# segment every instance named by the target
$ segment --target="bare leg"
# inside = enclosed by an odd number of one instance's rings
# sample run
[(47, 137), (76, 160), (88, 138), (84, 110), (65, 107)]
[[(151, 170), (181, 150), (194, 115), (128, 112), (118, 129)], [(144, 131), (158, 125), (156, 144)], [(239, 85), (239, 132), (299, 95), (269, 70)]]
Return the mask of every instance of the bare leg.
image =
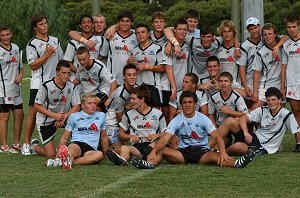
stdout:
[[(221, 165), (218, 165), (218, 161), (219, 157), (220, 154), (215, 152), (209, 151), (203, 155), (199, 161), (199, 163), (204, 164), (214, 164), (219, 166)], [(230, 158), (228, 158), (226, 162), (225, 160), (222, 165), (224, 167), (234, 167), (235, 161), (234, 159)]]
[(132, 156), (141, 157), (141, 153), (134, 147), (132, 146), (122, 145), (121, 148), (120, 156), (122, 156), (127, 162), (130, 158), (130, 156)]
[(44, 156), (48, 158), (51, 158), (56, 156), (55, 145), (54, 146), (54, 142), (53, 140), (51, 141), (45, 145), (44, 146), (40, 146), (38, 145), (34, 146), (34, 150), (36, 151), (38, 155)]
[(243, 155), (247, 153), (248, 149), (248, 145), (242, 142), (238, 142), (230, 146), (226, 149), (226, 153), (229, 155)]
[(162, 107), (162, 111), (164, 116), (166, 120), (167, 125), (170, 121), (169, 118), (169, 107)]
[(117, 153), (120, 154), (121, 150), (122, 142), (119, 141), (113, 144), (112, 145), (113, 150)]
[(7, 145), (8, 145), (7, 140), (8, 123), (9, 118), (10, 116), (10, 112), (5, 112), (7, 113), (0, 113), (0, 132), (1, 144), (2, 146)]
[(31, 107), (30, 105), (29, 110), (28, 117), (27, 117), (25, 125), (24, 136), (24, 143), (29, 144), (30, 142), (31, 137), (34, 130), (35, 125), (36, 121), (36, 114), (37, 112), (32, 105)]
[(13, 111), (14, 119), (13, 123), (14, 127), (13, 125), (14, 131), (14, 144), (19, 144), (20, 142), (22, 127), (24, 115), (24, 113), (23, 109), (16, 109)]
[(253, 110), (264, 105), (266, 103), (264, 101), (258, 100), (255, 104), (254, 102), (251, 108), (251, 110)]
[[(300, 126), (300, 100), (298, 100), (290, 99), (289, 103), (290, 102), (291, 109), (299, 126)], [(297, 144), (300, 144), (300, 133), (296, 133), (295, 135), (295, 139)]]
[[(167, 147), (165, 147), (162, 151), (162, 157), (168, 161), (172, 163), (179, 164), (185, 164), (185, 161), (183, 155), (177, 150), (172, 149)], [(158, 159), (157, 160), (158, 162)]]

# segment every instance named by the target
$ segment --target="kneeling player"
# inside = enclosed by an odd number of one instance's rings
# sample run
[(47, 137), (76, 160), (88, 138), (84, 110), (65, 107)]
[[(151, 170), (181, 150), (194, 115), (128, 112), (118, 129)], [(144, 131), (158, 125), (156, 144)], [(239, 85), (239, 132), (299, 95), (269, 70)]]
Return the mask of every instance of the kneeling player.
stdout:
[[(171, 163), (182, 164), (188, 163), (215, 164), (220, 166), (242, 168), (246, 166), (254, 157), (254, 152), (250, 149), (247, 154), (235, 161), (227, 155), (222, 137), (218, 133), (215, 127), (209, 118), (199, 112), (195, 112), (195, 108), (197, 103), (197, 97), (195, 93), (188, 91), (184, 91), (180, 97), (180, 102), (182, 106), (183, 112), (175, 117), (168, 126), (165, 133), (156, 144), (147, 158), (148, 161), (136, 158), (133, 158), (131, 162), (135, 167), (148, 169), (152, 168), (164, 158)], [(208, 149), (208, 134), (210, 134), (217, 142), (220, 152), (213, 152)], [(171, 138), (177, 132), (179, 140), (178, 150), (165, 147)]]

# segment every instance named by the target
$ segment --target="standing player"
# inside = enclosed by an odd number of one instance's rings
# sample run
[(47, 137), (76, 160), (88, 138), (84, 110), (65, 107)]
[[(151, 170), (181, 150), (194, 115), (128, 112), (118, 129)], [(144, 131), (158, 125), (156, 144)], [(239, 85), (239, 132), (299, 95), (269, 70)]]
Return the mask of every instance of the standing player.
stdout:
[[(16, 44), (10, 42), (13, 34), (11, 27), (7, 25), (0, 26), (0, 93), (0, 131), (1, 147), (0, 152), (4, 152), (17, 153), (21, 148), (20, 143), (20, 139), (24, 114), (23, 109), (23, 102), (22, 98), (20, 94), (20, 84), (23, 78), (24, 73), (22, 59), (22, 52)], [(12, 111), (14, 118), (13, 124), (14, 136), (14, 140), (11, 149), (8, 145), (7, 141), (8, 123), (10, 115), (10, 110)]]
[(256, 108), (264, 105), (266, 101), (265, 94), (266, 90), (270, 87), (275, 87), (280, 89), (281, 85), (280, 86), (281, 81), (280, 77), (281, 71), (281, 48), (278, 54), (275, 58), (272, 56), (272, 49), (276, 46), (279, 39), (277, 35), (277, 30), (276, 26), (270, 23), (266, 23), (262, 28), (262, 33), (265, 43), (257, 52), (254, 59), (253, 65), (252, 67), (254, 71), (253, 84), (253, 90), (252, 99), (254, 103), (251, 109), (256, 109)]
[[(162, 132), (165, 130), (166, 126), (165, 120), (163, 114), (157, 109), (151, 107), (147, 105), (150, 99), (150, 93), (148, 89), (145, 85), (141, 85), (133, 90), (131, 97), (132, 109), (124, 113), (122, 117), (122, 121), (120, 123), (119, 139), (122, 141), (131, 141), (133, 145), (122, 145), (120, 155), (109, 149), (106, 154), (109, 160), (113, 162), (118, 165), (127, 165), (129, 160), (131, 156), (141, 157), (143, 154), (143, 158), (146, 159), (148, 154), (149, 154), (155, 144), (155, 140), (156, 140), (162, 136)], [(126, 132), (129, 131), (129, 134)]]
[(104, 16), (102, 15), (95, 15), (93, 16), (94, 26), (94, 30), (93, 34), (96, 36), (104, 36), (105, 31), (106, 27), (106, 21)]
[(199, 14), (196, 10), (192, 9), (191, 9), (186, 12), (185, 20), (186, 19), (188, 25), (188, 29), (187, 34), (188, 35), (192, 36), (196, 38), (200, 38), (200, 31), (197, 27), (199, 23), (199, 18), (200, 20)]
[[(69, 118), (63, 134), (60, 140), (59, 146), (59, 150), (57, 155), (61, 160), (62, 165), (64, 169), (68, 170), (72, 168), (72, 164), (79, 165), (95, 164), (100, 161), (104, 158), (104, 154), (108, 147), (108, 140), (105, 129), (105, 113), (96, 111), (97, 101), (97, 95), (90, 93), (85, 93), (81, 99), (82, 111), (71, 114)], [(71, 135), (71, 140), (67, 147), (66, 143)], [(100, 146), (102, 151), (97, 150), (100, 141), (101, 142)]]
[[(222, 138), (218, 133), (212, 122), (205, 116), (195, 110), (197, 99), (196, 94), (188, 91), (181, 94), (180, 101), (184, 111), (171, 121), (163, 136), (161, 137), (148, 156), (147, 161), (133, 157), (131, 162), (135, 167), (149, 169), (154, 168), (156, 164), (160, 162), (162, 158), (163, 158), (172, 163), (179, 164), (193, 163), (196, 164), (213, 164), (226, 167), (243, 168), (250, 162), (251, 162), (254, 156), (254, 152), (251, 150), (241, 158), (234, 161), (233, 159), (228, 156), (225, 150), (224, 142)], [(177, 150), (165, 147), (174, 133), (177, 134), (179, 138), (179, 147)], [(215, 139), (220, 149), (219, 153), (210, 151), (207, 145), (208, 141), (208, 135)]]
[(150, 38), (153, 43), (158, 45), (162, 47), (164, 46), (167, 41), (167, 40), (164, 35), (164, 32), (163, 32), (166, 26), (166, 22), (167, 20), (165, 14), (161, 12), (154, 12), (152, 15), (152, 25), (154, 29), (155, 30), (150, 30)]
[(123, 83), (123, 73), (122, 75), (123, 68), (127, 63), (127, 61), (130, 55), (132, 55), (132, 51), (135, 46), (137, 46), (137, 41), (135, 33), (131, 30), (131, 26), (134, 18), (131, 12), (126, 10), (122, 10), (124, 11), (119, 12), (117, 19), (118, 19), (118, 23), (119, 29), (113, 36), (109, 42), (109, 48), (107, 66), (108, 69), (116, 79), (119, 86)]
[(56, 73), (56, 66), (59, 60), (63, 59), (63, 52), (61, 48), (59, 40), (55, 37), (49, 36), (48, 33), (48, 23), (47, 18), (45, 15), (38, 13), (34, 13), (31, 19), (31, 25), (35, 32), (35, 37), (30, 40), (27, 45), (26, 49), (27, 61), (32, 71), (32, 75), (30, 85), (29, 111), (25, 126), (24, 135), (24, 143), (22, 149), (22, 155), (30, 155), (30, 148), (29, 144), (35, 125), (36, 111), (33, 106), (34, 105), (35, 97), (41, 84), (54, 77)]
[(166, 70), (162, 64), (162, 48), (158, 45), (154, 44), (150, 41), (150, 37), (148, 25), (140, 24), (136, 26), (136, 35), (139, 42), (139, 45), (134, 48), (132, 52), (132, 56), (129, 56), (128, 63), (132, 63), (136, 64), (139, 74), (137, 80), (137, 85), (145, 84), (151, 92), (151, 96), (149, 105), (153, 107), (160, 107), (162, 102), (161, 89), (162, 91), (161, 77), (161, 73)]
[(33, 138), (32, 145), (33, 148), (39, 155), (49, 157), (54, 157), (56, 153), (55, 149), (54, 138), (56, 134), (56, 129), (63, 127), (65, 122), (68, 118), (70, 114), (75, 112), (80, 111), (80, 100), (78, 91), (74, 84), (69, 81), (70, 75), (70, 64), (66, 61), (62, 60), (57, 64), (56, 73), (56, 77), (50, 80), (43, 83), (38, 92), (35, 99), (35, 103), (34, 107), (37, 111), (36, 122), (37, 127), (41, 140), (42, 146), (39, 146), (37, 142)]
[[(300, 124), (300, 60), (300, 20), (299, 16), (295, 15), (288, 15), (285, 19), (285, 24), (290, 37), (288, 41), (284, 43), (283, 48), (282, 70), (281, 71), (281, 90), (282, 94), (288, 98), (292, 111), (295, 116), (299, 126)], [(296, 139), (297, 144), (294, 152), (300, 152), (300, 134), (297, 132)]]
[(106, 125), (107, 129), (106, 129), (109, 140), (110, 143), (115, 151), (119, 154), (120, 152), (120, 148), (122, 144), (119, 140), (118, 138), (119, 130), (119, 123), (121, 122), (123, 114), (126, 110), (130, 109), (131, 104), (130, 103), (130, 97), (135, 85), (136, 85), (137, 75), (137, 70), (135, 65), (133, 64), (128, 64), (123, 68), (123, 72), (124, 84), (121, 85), (113, 92), (110, 106), (109, 107), (106, 114)]

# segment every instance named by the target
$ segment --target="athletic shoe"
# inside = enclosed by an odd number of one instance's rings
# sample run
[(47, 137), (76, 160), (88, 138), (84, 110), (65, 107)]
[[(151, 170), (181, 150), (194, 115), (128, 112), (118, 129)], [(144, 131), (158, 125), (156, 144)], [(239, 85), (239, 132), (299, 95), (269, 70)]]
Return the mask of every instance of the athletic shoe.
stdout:
[(21, 150), (22, 155), (31, 155), (30, 149), (30, 145), (29, 144), (25, 144), (24, 142), (22, 149)]
[(13, 148), (18, 151), (21, 151), (22, 147), (21, 144), (13, 144), (12, 147)]
[(137, 168), (142, 169), (154, 169), (155, 167), (153, 164), (148, 161), (140, 159), (134, 156), (133, 156), (130, 163)]
[(2, 152), (3, 153), (9, 153), (9, 151), (10, 149), (8, 145), (3, 145), (5, 146), (1, 146), (0, 149)]
[(48, 159), (45, 163), (46, 167), (55, 167), (62, 166), (62, 162), (60, 158), (55, 158), (57, 159)]
[(12, 147), (10, 147), (8, 152), (11, 153), (16, 154), (20, 152), (16, 149)]
[(68, 152), (68, 147), (66, 145), (62, 145), (59, 149), (58, 153), (59, 155), (59, 157), (62, 163), (63, 169), (68, 170), (70, 170), (72, 166), (72, 162), (69, 151)]
[(296, 144), (296, 146), (294, 150), (293, 149), (293, 153), (294, 151), (295, 153), (300, 152), (300, 144)]
[(39, 143), (38, 139), (32, 139), (30, 149), (30, 151), (32, 155), (36, 155), (37, 153), (34, 148), (36, 145), (39, 145)]
[(243, 168), (249, 163), (252, 161), (255, 155), (255, 151), (254, 151), (251, 149), (249, 149), (247, 153), (240, 158), (235, 161), (235, 168)]
[(128, 163), (123, 157), (119, 155), (114, 151), (111, 149), (107, 149), (106, 151), (106, 155), (109, 160), (117, 165), (122, 166), (127, 166), (128, 164)]

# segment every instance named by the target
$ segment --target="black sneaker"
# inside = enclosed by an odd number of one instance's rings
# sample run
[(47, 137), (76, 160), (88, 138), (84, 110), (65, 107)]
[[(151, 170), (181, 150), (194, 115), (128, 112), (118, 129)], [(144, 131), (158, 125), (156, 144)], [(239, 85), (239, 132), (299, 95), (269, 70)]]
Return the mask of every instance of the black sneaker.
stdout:
[(137, 168), (142, 169), (153, 169), (156, 167), (152, 165), (149, 161), (143, 160), (133, 156), (130, 163)]
[(235, 161), (235, 168), (243, 168), (249, 163), (252, 161), (255, 155), (255, 151), (251, 149), (249, 149), (247, 153), (240, 158)]
[(114, 151), (110, 149), (108, 149), (107, 148), (106, 155), (109, 160), (117, 165), (122, 166), (127, 166), (128, 164), (128, 163), (124, 158), (119, 155)]
[(296, 146), (294, 150), (292, 151), (296, 153), (300, 152), (300, 144), (296, 144)]

